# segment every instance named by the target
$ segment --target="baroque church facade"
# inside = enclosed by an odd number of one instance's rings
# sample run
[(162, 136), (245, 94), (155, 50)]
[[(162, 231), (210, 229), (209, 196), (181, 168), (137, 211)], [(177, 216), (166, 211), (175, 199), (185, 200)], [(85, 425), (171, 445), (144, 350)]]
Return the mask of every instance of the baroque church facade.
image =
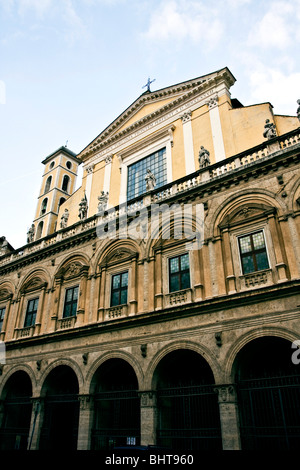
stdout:
[[(296, 449), (300, 436), (300, 368), (297, 342), (300, 338), (300, 171), (300, 138), (299, 117), (276, 115), (268, 102), (244, 106), (229, 92), (235, 81), (230, 69), (225, 68), (210, 74), (156, 91), (147, 90), (77, 155), (66, 147), (61, 147), (43, 160), (44, 172), (35, 216), (23, 247), (14, 249), (3, 235), (0, 250), (0, 339), (6, 350), (0, 365), (0, 449), (64, 449), (97, 450), (127, 445), (157, 445), (178, 450)], [(82, 185), (74, 190), (79, 165), (83, 166)]]

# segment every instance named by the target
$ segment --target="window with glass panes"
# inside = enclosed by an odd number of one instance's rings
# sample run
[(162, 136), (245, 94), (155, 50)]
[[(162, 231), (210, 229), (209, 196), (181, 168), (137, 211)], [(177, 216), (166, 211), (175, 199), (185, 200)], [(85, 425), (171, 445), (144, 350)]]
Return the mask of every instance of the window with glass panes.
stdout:
[(242, 268), (243, 274), (245, 274), (269, 268), (269, 264), (267, 254), (265, 240), (263, 231), (257, 231), (257, 232), (246, 235), (238, 238)]
[(189, 261), (189, 257), (188, 253), (176, 256), (169, 259), (169, 291), (172, 292), (179, 290), (185, 289), (190, 287), (190, 274)]
[(75, 316), (77, 311), (78, 295), (79, 289), (78, 285), (74, 287), (68, 288), (66, 289), (63, 316), (64, 318), (68, 317)]
[(127, 303), (128, 283), (128, 271), (118, 274), (112, 276), (111, 293), (111, 306), (115, 306), (125, 304)]
[(2, 329), (4, 319), (5, 311), (5, 307), (1, 307), (0, 310), (0, 332)]
[(164, 148), (140, 160), (133, 164), (128, 166), (127, 194), (127, 200), (137, 197), (146, 192), (146, 183), (145, 179), (148, 168), (153, 173), (156, 179), (155, 187), (157, 188), (167, 183), (166, 149)]
[(38, 307), (38, 298), (36, 298), (28, 301), (25, 319), (24, 327), (32, 326), (35, 324), (37, 311)]

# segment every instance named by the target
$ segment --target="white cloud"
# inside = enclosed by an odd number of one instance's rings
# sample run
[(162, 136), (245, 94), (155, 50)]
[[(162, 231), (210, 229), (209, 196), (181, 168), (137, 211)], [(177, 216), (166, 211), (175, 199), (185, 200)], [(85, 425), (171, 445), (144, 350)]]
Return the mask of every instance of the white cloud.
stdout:
[(190, 1), (183, 2), (171, 0), (162, 2), (151, 16), (149, 27), (144, 36), (146, 38), (151, 41), (174, 40), (178, 40), (189, 39), (195, 42), (203, 41), (213, 47), (218, 43), (223, 33), (223, 26), (216, 9), (212, 8), (210, 4), (205, 5), (200, 2)]
[(298, 24), (294, 21), (300, 14), (300, 0), (294, 0), (294, 2), (278, 1), (270, 5), (270, 9), (257, 24), (254, 24), (248, 38), (248, 46), (258, 46), (264, 48), (275, 48), (283, 50), (289, 47), (294, 43), (298, 28)]

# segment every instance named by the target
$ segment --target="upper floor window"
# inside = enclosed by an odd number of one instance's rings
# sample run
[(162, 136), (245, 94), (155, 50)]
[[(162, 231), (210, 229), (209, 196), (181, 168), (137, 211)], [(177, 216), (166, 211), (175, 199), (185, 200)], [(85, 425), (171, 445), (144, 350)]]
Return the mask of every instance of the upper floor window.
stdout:
[(42, 202), (41, 209), (41, 215), (45, 214), (46, 213), (48, 200), (46, 197)]
[(111, 307), (124, 304), (127, 304), (128, 288), (128, 271), (122, 273), (113, 275), (112, 277), (111, 290)]
[(127, 196), (127, 200), (137, 197), (146, 192), (146, 182), (145, 178), (147, 174), (147, 170), (150, 170), (155, 177), (155, 187), (160, 187), (167, 183), (167, 175), (166, 152), (166, 147), (128, 166)]
[(49, 176), (46, 181), (45, 188), (45, 193), (49, 191), (50, 189), (51, 184), (52, 180), (52, 176)]
[(38, 307), (38, 298), (33, 299), (29, 300), (27, 306), (25, 319), (24, 326), (25, 327), (33, 326), (35, 324), (37, 311)]
[(77, 309), (78, 298), (79, 288), (78, 286), (74, 287), (73, 287), (66, 289), (65, 299), (63, 315), (64, 318), (76, 315)]
[(62, 186), (62, 190), (66, 192), (68, 192), (69, 183), (70, 179), (68, 175), (64, 175)]
[(172, 292), (180, 290), (190, 288), (190, 274), (189, 257), (188, 252), (171, 258), (169, 258), (169, 291)]
[(1, 307), (0, 310), (0, 332), (1, 332), (3, 324), (5, 312), (5, 307)]
[(242, 236), (238, 238), (240, 254), (241, 261), (243, 274), (245, 274), (261, 270), (268, 269), (269, 265), (266, 247), (264, 235), (262, 230), (256, 232)]

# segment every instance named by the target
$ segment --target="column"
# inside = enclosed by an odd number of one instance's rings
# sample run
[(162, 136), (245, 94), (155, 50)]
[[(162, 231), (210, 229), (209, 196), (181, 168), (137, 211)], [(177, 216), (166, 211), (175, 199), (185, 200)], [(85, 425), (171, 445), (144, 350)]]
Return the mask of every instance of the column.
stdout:
[(61, 292), (63, 280), (62, 278), (57, 278), (55, 281), (55, 287), (54, 291), (52, 295), (53, 296), (52, 311), (50, 314), (51, 316), (51, 321), (52, 325), (51, 326), (50, 331), (55, 331), (56, 329), (57, 322), (58, 316), (58, 312), (60, 301)]
[(162, 256), (161, 251), (160, 249), (156, 251), (155, 262), (155, 309), (157, 310), (162, 309), (163, 305), (162, 306), (163, 300), (162, 285)]
[(104, 180), (103, 191), (106, 193), (110, 191), (111, 170), (112, 166), (112, 156), (107, 156), (105, 159), (105, 163)]
[(221, 237), (216, 237), (211, 241), (213, 241), (215, 250), (215, 260), (216, 272), (218, 287), (218, 295), (222, 295), (226, 294), (225, 278), (223, 261), (222, 250), (222, 245)]
[(39, 446), (39, 440), (43, 422), (44, 412), (44, 399), (41, 397), (35, 397), (31, 399), (33, 404), (32, 408), (32, 412), (30, 428), (29, 434), (28, 445), (28, 450), (38, 450)]
[(207, 104), (209, 109), (209, 113), (211, 125), (212, 135), (214, 148), (215, 158), (216, 162), (219, 162), (225, 159), (226, 155), (225, 156), (225, 151), (223, 137), (221, 124), (218, 105), (218, 96), (216, 95), (207, 100)]
[(41, 328), (41, 322), (42, 316), (44, 309), (44, 305), (45, 293), (47, 285), (44, 285), (41, 290), (41, 294), (39, 298), (39, 301), (37, 314), (35, 326), (35, 334), (39, 335)]
[(210, 270), (211, 265), (209, 257), (209, 248), (208, 243), (210, 242), (206, 239), (203, 243), (202, 251), (203, 267), (204, 273), (203, 277), (204, 281), (204, 288), (205, 298), (211, 298), (212, 296), (211, 274)]
[(148, 261), (148, 311), (153, 311), (154, 309), (154, 257), (150, 257), (147, 261)]
[(92, 183), (94, 164), (92, 164), (92, 165), (90, 165), (86, 168), (87, 174), (86, 181), (86, 185), (85, 190), (86, 196), (88, 203), (88, 211), (90, 207), (90, 199), (91, 193)]
[(238, 408), (237, 403), (235, 386), (232, 384), (227, 384), (225, 385), (217, 385), (214, 390), (218, 393), (218, 399), (220, 416), (222, 439), (223, 450), (241, 450), (240, 438), (239, 425)]
[(195, 249), (193, 250), (192, 251), (193, 258), (194, 274), (194, 280), (195, 296), (194, 301), (199, 301), (203, 299), (203, 286), (201, 269), (199, 259), (200, 255), (200, 251), (196, 249)]
[(3, 322), (2, 329), (0, 333), (0, 340), (2, 340), (3, 341), (6, 334), (6, 328), (8, 321), (9, 316), (10, 314), (12, 299), (12, 293), (7, 300), (7, 302), (5, 310)]
[(129, 302), (130, 306), (130, 314), (135, 314), (137, 310), (137, 295), (136, 297), (137, 291), (137, 260), (135, 256), (131, 261), (131, 270), (130, 291), (130, 298)]
[(140, 398), (141, 416), (141, 445), (156, 445), (156, 428), (157, 416), (156, 395), (154, 391), (139, 391)]
[(19, 303), (17, 310), (16, 321), (15, 319), (14, 336), (15, 336), (20, 328), (20, 327), (22, 316), (23, 307), (25, 294), (26, 293), (22, 292), (21, 297), (21, 298), (16, 300), (17, 303)]
[(98, 316), (98, 321), (103, 321), (104, 319), (104, 313), (105, 303), (104, 305), (105, 299), (105, 294), (106, 274), (106, 269), (107, 268), (103, 267), (101, 268), (100, 291), (99, 299)]
[(269, 215), (268, 218), (271, 234), (273, 242), (275, 256), (276, 262), (276, 267), (278, 275), (278, 282), (283, 282), (287, 281), (287, 276), (286, 265), (283, 258), (283, 255), (281, 246), (276, 222), (275, 217), (274, 215)]
[(297, 240), (294, 238), (292, 238), (290, 229), (289, 222), (286, 218), (280, 218), (279, 222), (282, 234), (282, 237), (284, 241), (284, 246), (289, 269), (290, 273), (291, 280), (299, 278), (299, 273), (296, 256), (297, 256)]
[(185, 159), (186, 173), (187, 175), (195, 172), (195, 164), (193, 144), (192, 126), (191, 122), (191, 118), (192, 112), (190, 111), (186, 111), (181, 118), (182, 122), (183, 132)]
[(90, 448), (92, 420), (93, 408), (93, 400), (90, 395), (86, 394), (87, 395), (79, 395), (78, 398), (80, 402), (79, 413), (78, 433), (77, 450), (89, 450)]
[(228, 294), (231, 294), (236, 292), (236, 286), (235, 282), (236, 278), (235, 278), (232, 260), (232, 256), (228, 229), (224, 229), (222, 235), (223, 235), (224, 251), (225, 256), (226, 276)]
[(84, 322), (85, 311), (86, 295), (87, 286), (88, 266), (83, 266), (82, 269), (80, 281), (79, 294), (77, 312), (77, 316), (76, 323), (81, 326)]
[(138, 263), (138, 279), (137, 283), (138, 295), (138, 306), (137, 311), (139, 312), (143, 312), (144, 310), (144, 260), (139, 260)]

